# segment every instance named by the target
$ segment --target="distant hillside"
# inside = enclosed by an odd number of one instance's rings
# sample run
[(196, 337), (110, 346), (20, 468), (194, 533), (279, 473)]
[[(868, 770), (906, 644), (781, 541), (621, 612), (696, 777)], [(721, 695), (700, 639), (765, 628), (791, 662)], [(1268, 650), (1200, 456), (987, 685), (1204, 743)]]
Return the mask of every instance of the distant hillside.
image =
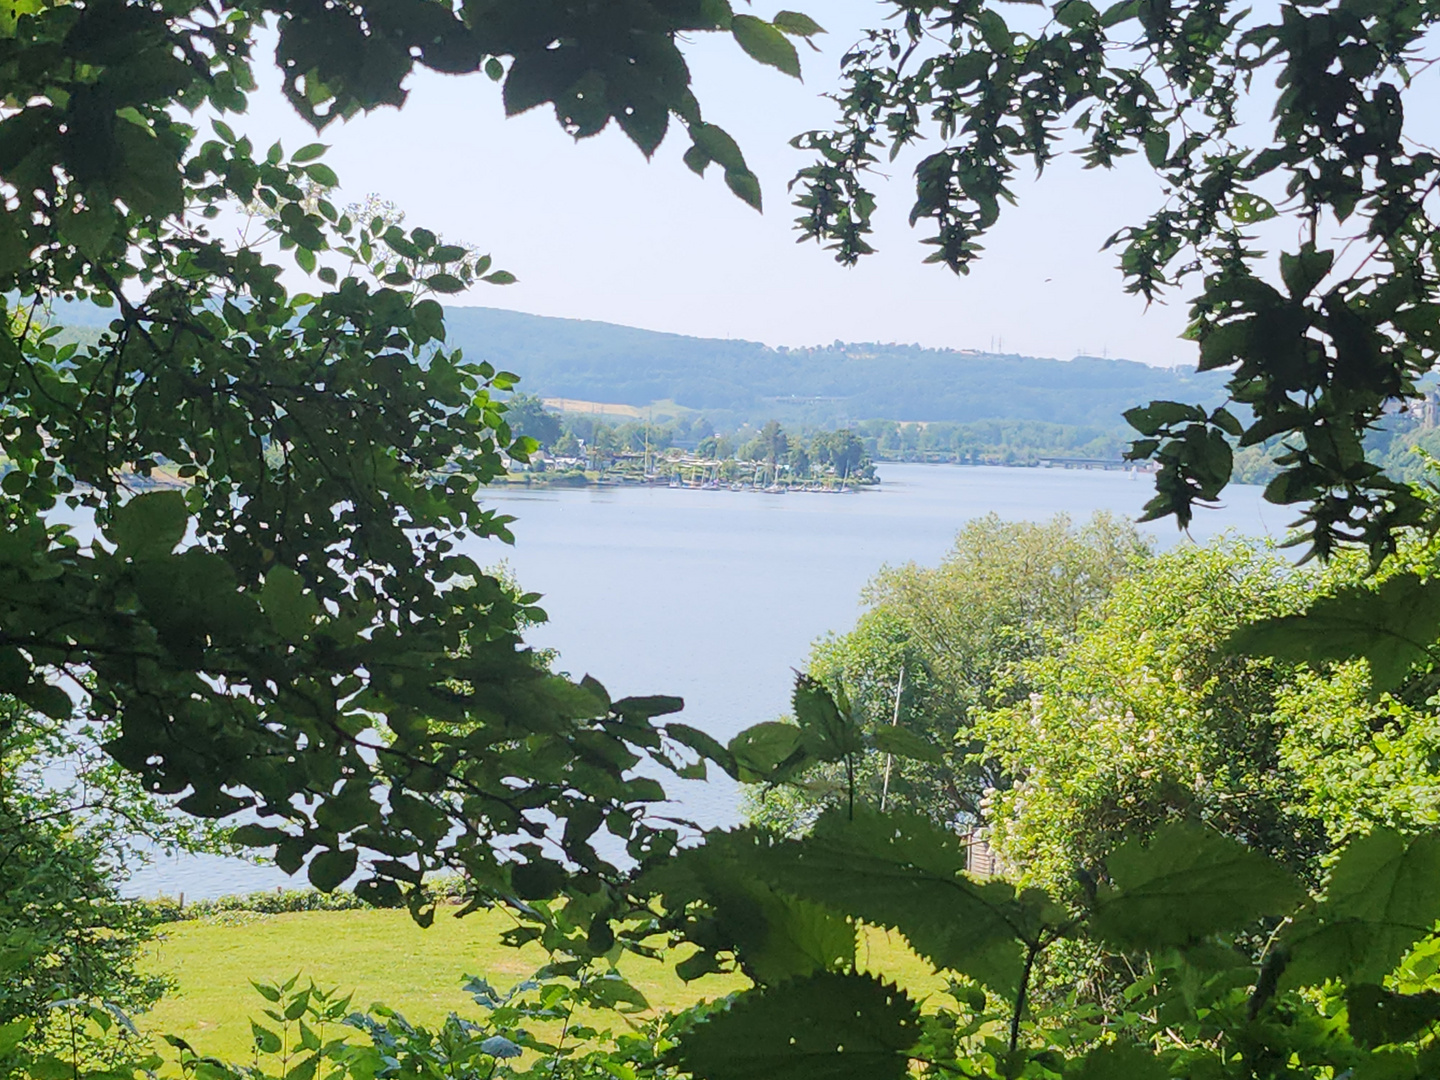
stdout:
[[(664, 400), (709, 413), (718, 424), (778, 418), (790, 422), (825, 424), (880, 418), (901, 421), (953, 421), (1023, 420), (1075, 426), (1123, 427), (1122, 411), (1157, 398), (1213, 405), (1223, 400), (1223, 374), (1154, 367), (1133, 361), (1083, 357), (1067, 361), (885, 344), (843, 344), (801, 349), (774, 349), (756, 342), (689, 337), (599, 322), (529, 315), (493, 308), (455, 306), (447, 309), (448, 340), (474, 359), (483, 359), (522, 375), (524, 391), (542, 396), (641, 406)], [(84, 304), (58, 305), (57, 320), (76, 327), (105, 325), (113, 314)]]
[(1022, 419), (1074, 425), (1117, 425), (1124, 409), (1157, 398), (1217, 405), (1223, 398), (1221, 375), (1152, 367), (1136, 362), (1085, 357), (1067, 361), (930, 349), (904, 345), (846, 344), (801, 349), (776, 349), (754, 342), (687, 337), (596, 322), (536, 316), (489, 308), (453, 307), (446, 310), (450, 344), (462, 346), (467, 356), (484, 359), (522, 375), (524, 389), (539, 395), (642, 405), (667, 399), (691, 408), (753, 416), (771, 414), (816, 420), (843, 418), (974, 422), (993, 419)]

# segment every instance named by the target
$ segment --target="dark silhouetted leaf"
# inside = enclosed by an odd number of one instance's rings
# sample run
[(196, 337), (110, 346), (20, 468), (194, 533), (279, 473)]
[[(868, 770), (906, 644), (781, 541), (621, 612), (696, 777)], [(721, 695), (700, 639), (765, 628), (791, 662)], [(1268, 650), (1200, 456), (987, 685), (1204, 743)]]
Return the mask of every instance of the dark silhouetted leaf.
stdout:
[(713, 1013), (682, 1037), (676, 1055), (683, 1068), (702, 1080), (900, 1080), (907, 1075), (908, 1052), (920, 1035), (918, 1007), (904, 992), (867, 974), (823, 974), (739, 995), (725, 1011)]
[(1375, 588), (1363, 585), (1349, 586), (1313, 604), (1304, 614), (1269, 619), (1238, 628), (1230, 638), (1227, 646), (1234, 652), (1318, 664), (1364, 657), (1370, 665), (1372, 690), (1375, 694), (1398, 686), (1414, 666), (1427, 660), (1440, 632), (1440, 579), (1423, 580), (1413, 573), (1393, 575)]
[(1096, 932), (1122, 949), (1145, 949), (1181, 945), (1220, 931), (1239, 931), (1262, 916), (1285, 914), (1305, 896), (1302, 887), (1289, 871), (1272, 860), (1211, 829), (1196, 825), (1178, 824), (1162, 827), (1147, 845), (1131, 839), (1106, 859), (1112, 884), (1100, 887), (1092, 923)]

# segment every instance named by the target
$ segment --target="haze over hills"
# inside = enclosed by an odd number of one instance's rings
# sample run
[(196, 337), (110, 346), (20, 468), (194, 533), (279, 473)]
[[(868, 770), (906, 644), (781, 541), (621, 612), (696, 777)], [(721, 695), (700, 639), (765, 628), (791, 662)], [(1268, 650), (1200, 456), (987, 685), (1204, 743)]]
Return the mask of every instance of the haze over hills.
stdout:
[[(1223, 373), (1154, 367), (1135, 361), (1089, 357), (1061, 360), (891, 344), (845, 343), (790, 350), (742, 340), (691, 337), (593, 321), (531, 315), (490, 307), (452, 306), (446, 309), (449, 344), (462, 347), (468, 358), (487, 361), (522, 376), (520, 389), (535, 395), (640, 406), (666, 401), (707, 413), (719, 425), (778, 419), (827, 426), (876, 419), (900, 421), (1030, 421), (1115, 431), (1124, 427), (1123, 411), (1157, 398), (1213, 406), (1223, 401)], [(56, 305), (55, 320), (78, 329), (105, 326), (114, 312), (83, 304)]]
[(1125, 409), (1158, 398), (1213, 405), (1223, 400), (1223, 374), (1154, 367), (1133, 361), (1082, 357), (1067, 361), (890, 344), (844, 344), (802, 349), (778, 349), (748, 341), (697, 338), (597, 322), (530, 315), (492, 308), (447, 307), (449, 343), (461, 346), (469, 358), (484, 359), (523, 376), (522, 389), (540, 395), (642, 406), (665, 399), (693, 409), (755, 417), (770, 413), (821, 422), (878, 418), (906, 421), (1034, 420), (1071, 425), (1115, 426)]

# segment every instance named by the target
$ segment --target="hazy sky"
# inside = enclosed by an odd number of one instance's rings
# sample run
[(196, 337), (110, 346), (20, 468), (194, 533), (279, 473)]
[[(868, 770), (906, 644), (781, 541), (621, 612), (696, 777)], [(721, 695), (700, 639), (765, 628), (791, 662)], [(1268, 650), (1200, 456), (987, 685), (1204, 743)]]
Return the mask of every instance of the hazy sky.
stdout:
[[(1006, 210), (978, 267), (966, 278), (920, 262), (927, 251), (906, 224), (912, 178), (902, 159), (882, 193), (874, 255), (853, 270), (843, 269), (817, 244), (796, 245), (786, 183), (807, 158), (787, 146), (791, 135), (828, 123), (835, 107), (820, 95), (835, 85), (839, 55), (882, 8), (872, 0), (820, 0), (801, 7), (827, 27), (821, 54), (802, 48), (804, 84), (751, 62), (728, 40), (706, 35), (688, 52), (705, 115), (735, 135), (764, 186), (766, 213), (758, 215), (729, 194), (715, 168), (701, 181), (679, 161), (687, 142), (673, 134), (649, 164), (616, 129), (577, 144), (561, 132), (549, 107), (506, 121), (496, 86), (484, 77), (416, 76), (404, 110), (385, 110), (328, 129), (323, 136), (349, 201), (373, 192), (400, 205), (410, 225), (423, 224), (454, 240), (478, 243), (521, 279), (515, 286), (475, 288), (457, 302), (617, 323), (702, 336), (746, 338), (776, 345), (824, 344), (834, 340), (918, 342), (933, 347), (982, 348), (1066, 358), (1081, 352), (1169, 364), (1193, 362), (1194, 347), (1176, 339), (1184, 324), (1184, 297), (1150, 309), (1124, 293), (1113, 255), (1098, 250), (1110, 232), (1142, 218), (1158, 201), (1156, 184), (1143, 168), (1108, 173), (1086, 172), (1070, 159), (1049, 168), (1040, 184), (1017, 184), (1020, 206)], [(315, 138), (287, 108), (270, 80), (238, 127), (264, 146), (279, 134), (290, 151)]]

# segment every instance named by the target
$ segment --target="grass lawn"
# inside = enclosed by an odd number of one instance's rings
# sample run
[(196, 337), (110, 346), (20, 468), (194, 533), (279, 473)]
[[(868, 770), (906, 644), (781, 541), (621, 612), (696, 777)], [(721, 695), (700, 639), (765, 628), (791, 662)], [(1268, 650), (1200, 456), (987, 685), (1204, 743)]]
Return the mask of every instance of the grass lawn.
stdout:
[[(524, 979), (548, 960), (543, 950), (533, 945), (517, 950), (501, 945), (498, 935), (513, 924), (502, 912), (479, 912), (457, 920), (441, 909), (432, 928), (418, 929), (405, 911), (367, 910), (247, 916), (229, 922), (206, 920), (168, 924), (151, 950), (150, 968), (173, 976), (178, 987), (140, 1022), (145, 1030), (182, 1036), (203, 1053), (242, 1063), (250, 1058), (249, 1017), (259, 1015), (264, 1003), (249, 981), (283, 981), (299, 972), (302, 981), (354, 994), (353, 1007), (362, 1010), (379, 1001), (418, 1023), (433, 1025), (452, 1011), (471, 1016), (482, 1012), (460, 989), (464, 975), (480, 975), (502, 990)], [(676, 1009), (744, 987), (748, 982), (740, 976), (711, 976), (687, 985), (675, 977), (672, 964), (628, 956), (620, 968), (657, 1010)], [(922, 995), (942, 988), (944, 983), (907, 949), (900, 938), (866, 930), (860, 945), (861, 967), (897, 980), (913, 993)]]

